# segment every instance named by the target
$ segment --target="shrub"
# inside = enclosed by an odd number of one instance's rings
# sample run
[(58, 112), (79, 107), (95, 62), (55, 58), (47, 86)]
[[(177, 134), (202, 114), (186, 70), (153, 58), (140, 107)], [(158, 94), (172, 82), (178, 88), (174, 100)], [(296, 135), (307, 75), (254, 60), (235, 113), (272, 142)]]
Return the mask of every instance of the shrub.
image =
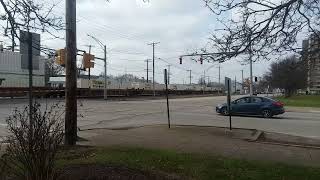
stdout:
[(32, 108), (31, 119), (30, 116), (29, 105), (22, 110), (15, 109), (12, 115), (8, 117), (6, 121), (10, 135), (6, 139), (7, 144), (1, 159), (0, 176), (8, 178), (9, 175), (19, 179), (30, 180), (55, 180), (57, 175), (54, 168), (55, 158), (59, 146), (63, 139), (63, 131), (62, 120), (61, 118), (64, 113), (59, 110), (59, 104), (52, 105), (49, 109), (41, 110), (40, 104), (35, 103)]

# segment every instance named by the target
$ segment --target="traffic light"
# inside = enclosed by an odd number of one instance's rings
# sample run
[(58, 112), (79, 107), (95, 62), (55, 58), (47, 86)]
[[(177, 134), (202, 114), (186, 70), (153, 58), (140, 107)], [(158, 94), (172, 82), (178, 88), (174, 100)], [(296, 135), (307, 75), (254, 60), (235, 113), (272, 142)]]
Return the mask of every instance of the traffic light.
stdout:
[(203, 64), (203, 57), (201, 55), (200, 60), (200, 64)]
[(95, 56), (88, 53), (84, 53), (83, 56), (83, 65), (84, 69), (90, 68), (94, 68), (94, 62), (92, 62), (95, 58)]
[(180, 60), (180, 64), (182, 64), (182, 57), (180, 57), (179, 60)]
[(255, 82), (258, 82), (258, 77), (255, 77)]
[(62, 66), (65, 66), (65, 61), (66, 53), (65, 49), (60, 49), (56, 51), (56, 54), (55, 63)]

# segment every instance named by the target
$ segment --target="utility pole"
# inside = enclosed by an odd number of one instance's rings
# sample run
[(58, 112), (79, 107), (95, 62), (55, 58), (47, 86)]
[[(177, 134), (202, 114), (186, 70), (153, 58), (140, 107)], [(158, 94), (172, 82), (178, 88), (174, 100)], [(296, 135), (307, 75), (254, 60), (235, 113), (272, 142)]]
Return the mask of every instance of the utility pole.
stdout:
[(252, 59), (252, 53), (250, 52), (249, 60), (250, 62), (250, 96), (253, 96), (253, 71), (252, 73), (253, 69), (252, 65), (253, 67), (252, 62), (253, 64)]
[(147, 70), (147, 83), (149, 83), (149, 63), (151, 60), (152, 59), (148, 59), (144, 61), (147, 63), (147, 67), (146, 72)]
[(76, 0), (66, 0), (66, 58), (66, 91), (65, 89), (66, 95), (66, 100), (65, 123), (65, 145), (75, 145), (77, 140), (77, 99), (76, 95), (77, 89), (77, 84), (76, 80), (77, 76), (77, 68), (76, 64), (77, 50), (76, 39), (77, 41), (76, 32)]
[(219, 72), (219, 86), (221, 83), (221, 65), (219, 61), (219, 68), (218, 66)]
[(168, 83), (170, 86), (170, 79), (171, 75), (170, 77), (171, 73), (170, 69), (171, 65), (167, 65), (168, 69)]
[(33, 125), (33, 50), (32, 46), (33, 44), (33, 40), (32, 33), (28, 31), (28, 39), (27, 37), (28, 43), (28, 60), (29, 78), (29, 117), (30, 127), (33, 128), (32, 123)]
[(235, 75), (235, 95), (237, 92), (237, 79)]
[(159, 42), (154, 42), (147, 45), (152, 45), (153, 47), (153, 95), (156, 96), (155, 89), (155, 45), (161, 43)]
[(191, 86), (192, 82), (192, 70), (186, 70), (189, 72), (189, 75), (190, 83), (189, 83)]

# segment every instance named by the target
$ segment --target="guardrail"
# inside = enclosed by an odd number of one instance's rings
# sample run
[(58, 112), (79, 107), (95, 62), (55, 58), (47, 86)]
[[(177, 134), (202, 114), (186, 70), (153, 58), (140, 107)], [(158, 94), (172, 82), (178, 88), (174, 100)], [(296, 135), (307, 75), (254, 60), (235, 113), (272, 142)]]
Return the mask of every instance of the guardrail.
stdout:
[[(108, 97), (128, 97), (149, 96), (153, 96), (153, 90), (137, 89), (108, 89)], [(65, 97), (65, 88), (38, 87), (33, 87), (33, 95), (36, 97)], [(14, 87), (0, 87), (0, 97), (9, 97), (13, 98), (18, 97), (27, 97), (29, 90), (28, 88)], [(171, 95), (194, 95), (213, 94), (217, 95), (222, 92), (216, 91), (206, 91), (184, 90), (170, 90), (169, 93)], [(77, 97), (103, 97), (104, 89), (77, 89)], [(161, 96), (165, 95), (165, 90), (156, 90), (156, 95)]]

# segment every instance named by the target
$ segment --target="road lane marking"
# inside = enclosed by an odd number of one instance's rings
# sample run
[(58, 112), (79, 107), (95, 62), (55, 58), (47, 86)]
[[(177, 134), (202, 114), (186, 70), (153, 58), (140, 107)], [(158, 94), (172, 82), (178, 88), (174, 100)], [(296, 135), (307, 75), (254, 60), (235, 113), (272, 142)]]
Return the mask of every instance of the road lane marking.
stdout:
[(320, 113), (320, 111), (315, 110), (311, 110), (308, 112), (315, 113)]
[(4, 124), (0, 123), (0, 126), (6, 127), (7, 125), (8, 124)]

